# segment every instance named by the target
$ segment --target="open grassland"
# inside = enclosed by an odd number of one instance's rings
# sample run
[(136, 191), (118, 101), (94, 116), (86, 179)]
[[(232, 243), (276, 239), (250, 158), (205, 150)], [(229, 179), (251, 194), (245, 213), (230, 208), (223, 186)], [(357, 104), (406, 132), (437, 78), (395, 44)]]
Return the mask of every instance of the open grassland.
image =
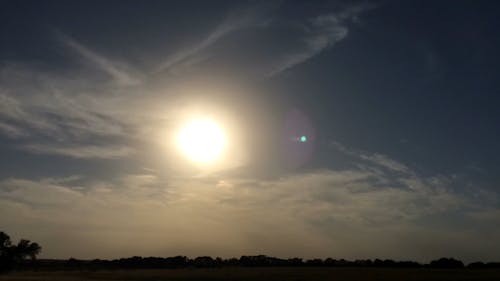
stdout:
[(66, 271), (38, 272), (32, 271), (16, 272), (0, 275), (0, 281), (74, 281), (93, 280), (97, 281), (112, 280), (123, 280), (166, 281), (170, 280), (181, 281), (203, 281), (207, 280), (212, 281), (220, 280), (225, 281), (252, 281), (257, 280), (282, 281), (315, 281), (330, 280), (341, 281), (406, 280), (447, 281), (470, 281), (483, 280), (500, 281), (500, 269), (479, 269), (475, 270), (467, 269), (393, 269), (367, 268), (255, 268), (229, 267), (227, 268), (203, 269), (190, 268), (186, 269), (133, 270), (97, 271)]

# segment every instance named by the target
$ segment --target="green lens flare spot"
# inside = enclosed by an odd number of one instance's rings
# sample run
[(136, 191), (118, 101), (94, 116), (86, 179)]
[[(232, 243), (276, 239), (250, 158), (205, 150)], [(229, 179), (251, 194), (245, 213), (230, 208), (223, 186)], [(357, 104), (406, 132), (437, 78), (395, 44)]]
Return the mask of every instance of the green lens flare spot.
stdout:
[(300, 142), (306, 142), (307, 141), (307, 137), (304, 135), (300, 137)]

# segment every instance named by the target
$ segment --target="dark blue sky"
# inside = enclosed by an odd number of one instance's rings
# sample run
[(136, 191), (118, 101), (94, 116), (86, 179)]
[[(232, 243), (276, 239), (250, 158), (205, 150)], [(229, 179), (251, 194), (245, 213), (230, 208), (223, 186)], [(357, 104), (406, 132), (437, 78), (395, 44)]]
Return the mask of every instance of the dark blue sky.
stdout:
[[(261, 253), (285, 256), (387, 257), (421, 259), (453, 254), (466, 260), (499, 258), (500, 243), (483, 241), (499, 233), (500, 132), (500, 102), (498, 14), (500, 5), (493, 1), (390, 1), (358, 2), (336, 1), (131, 1), (0, 1), (0, 204), (0, 224), (16, 235), (34, 236), (43, 243), (47, 257), (112, 257), (130, 254), (159, 255), (182, 254), (233, 255)], [(216, 119), (227, 132), (229, 145), (223, 160), (216, 165), (200, 167), (179, 156), (171, 141), (185, 120), (201, 115)], [(141, 228), (151, 240), (163, 243), (159, 250), (148, 243), (123, 249), (119, 243), (142, 236), (136, 231)], [(218, 228), (195, 245), (188, 239), (208, 224)], [(310, 138), (305, 144), (294, 139), (303, 134)], [(79, 233), (75, 220), (89, 230)], [(16, 222), (7, 217), (15, 214), (23, 214)], [(67, 247), (76, 240), (84, 247)], [(159, 235), (164, 231), (173, 231), (179, 235)], [(222, 237), (230, 242), (215, 241), (210, 237)], [(370, 237), (377, 237), (381, 243), (369, 242)], [(263, 231), (273, 224), (277, 230)]]

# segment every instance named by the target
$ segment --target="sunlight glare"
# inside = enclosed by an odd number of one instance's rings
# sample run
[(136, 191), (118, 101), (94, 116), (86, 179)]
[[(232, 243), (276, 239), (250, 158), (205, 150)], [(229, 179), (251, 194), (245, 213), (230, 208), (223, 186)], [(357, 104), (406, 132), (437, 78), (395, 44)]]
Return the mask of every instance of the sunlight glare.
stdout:
[(226, 144), (226, 139), (223, 131), (219, 125), (210, 119), (197, 119), (191, 121), (184, 127), (180, 131), (178, 135), (178, 145), (182, 153), (195, 162), (204, 164), (213, 162), (220, 157)]

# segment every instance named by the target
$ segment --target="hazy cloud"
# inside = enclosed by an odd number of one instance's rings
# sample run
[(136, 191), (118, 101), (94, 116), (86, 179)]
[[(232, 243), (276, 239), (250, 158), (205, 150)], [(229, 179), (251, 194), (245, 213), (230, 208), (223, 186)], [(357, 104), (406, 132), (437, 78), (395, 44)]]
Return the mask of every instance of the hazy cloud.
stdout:
[[(493, 249), (498, 249), (500, 244), (483, 243), (479, 237), (492, 229), (489, 223), (498, 209), (493, 201), (489, 206), (477, 204), (484, 201), (456, 191), (453, 178), (442, 175), (427, 178), (416, 176), (413, 171), (395, 178), (389, 174), (381, 174), (369, 169), (358, 168), (345, 170), (323, 169), (262, 181), (233, 178), (171, 178), (164, 180), (153, 174), (131, 174), (105, 182), (89, 182), (85, 187), (73, 186), (74, 178), (31, 180), (11, 179), (0, 182), (0, 219), (18, 232), (36, 222), (45, 228), (33, 238), (47, 246), (46, 256), (65, 257), (69, 255), (80, 257), (97, 256), (96, 245), (103, 248), (109, 257), (132, 255), (173, 255), (177, 254), (200, 255), (238, 256), (242, 254), (268, 254), (286, 257), (297, 256), (369, 257), (402, 258), (400, 248), (417, 253), (416, 258), (427, 261), (435, 257), (436, 252), (445, 253), (454, 245), (473, 239), (475, 243), (467, 244), (452, 253), (457, 258), (487, 258), (493, 256)], [(468, 224), (455, 224), (445, 219), (449, 213), (467, 213), (463, 219), (480, 225), (482, 230), (470, 231), (463, 229), (460, 235), (454, 232)], [(57, 245), (67, 240), (84, 246), (58, 250)], [(449, 226), (436, 228), (423, 222), (430, 219)], [(125, 249), (119, 245), (132, 239), (137, 242)], [(55, 226), (62, 227), (66, 231), (55, 233)], [(10, 221), (16, 211), (17, 223)], [(364, 243), (374, 238), (378, 243)], [(70, 202), (71, 209), (64, 207)]]

